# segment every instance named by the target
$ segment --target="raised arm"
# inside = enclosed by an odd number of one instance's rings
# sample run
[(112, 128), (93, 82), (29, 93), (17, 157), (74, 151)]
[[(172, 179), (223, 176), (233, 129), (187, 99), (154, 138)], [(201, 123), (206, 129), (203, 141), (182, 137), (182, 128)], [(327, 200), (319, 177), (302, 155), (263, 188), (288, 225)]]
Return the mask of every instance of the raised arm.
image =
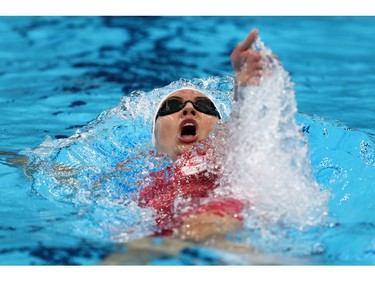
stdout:
[(251, 48), (253, 44), (256, 40), (258, 36), (258, 29), (253, 29), (242, 42), (239, 43), (234, 49), (231, 54), (231, 61), (235, 74), (235, 87), (234, 100), (236, 101), (238, 98), (238, 88), (253, 85), (259, 85), (260, 78), (264, 74), (265, 66), (264, 59), (259, 51)]

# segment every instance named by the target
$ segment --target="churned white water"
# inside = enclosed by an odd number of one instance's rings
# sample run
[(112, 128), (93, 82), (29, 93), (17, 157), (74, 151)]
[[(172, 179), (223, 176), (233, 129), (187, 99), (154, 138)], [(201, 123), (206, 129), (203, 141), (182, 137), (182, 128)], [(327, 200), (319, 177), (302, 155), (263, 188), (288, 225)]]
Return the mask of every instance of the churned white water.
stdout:
[[(229, 133), (226, 160), (221, 189), (229, 189), (232, 194), (249, 202), (251, 207), (247, 214), (246, 226), (265, 230), (271, 226), (284, 226), (301, 230), (308, 226), (313, 226), (323, 222), (328, 212), (328, 192), (322, 190), (312, 176), (308, 152), (308, 144), (302, 132), (301, 127), (296, 124), (294, 116), (297, 110), (293, 85), (288, 74), (277, 60), (273, 58), (266, 62), (268, 73), (262, 77), (258, 86), (250, 86), (239, 89), (239, 101), (234, 105), (229, 128)], [(258, 39), (255, 47), (268, 57), (272, 57), (272, 52)]]

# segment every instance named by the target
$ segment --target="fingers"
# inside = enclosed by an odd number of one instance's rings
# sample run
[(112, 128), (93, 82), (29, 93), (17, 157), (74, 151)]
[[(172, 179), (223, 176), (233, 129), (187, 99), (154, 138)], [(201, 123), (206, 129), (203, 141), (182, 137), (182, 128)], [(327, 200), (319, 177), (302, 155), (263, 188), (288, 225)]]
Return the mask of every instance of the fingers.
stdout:
[(257, 29), (253, 29), (248, 35), (243, 42), (239, 43), (236, 47), (232, 52), (230, 57), (233, 68), (237, 71), (241, 68), (246, 61), (246, 57), (254, 55), (251, 51), (251, 46), (255, 41), (258, 35), (258, 31)]
[(260, 81), (260, 79), (263, 75), (263, 70), (261, 69), (254, 69), (249, 72), (241, 72), (237, 73), (235, 78), (237, 85), (238, 86), (243, 87), (251, 85), (259, 85)]
[(249, 63), (253, 64), (257, 64), (261, 62), (263, 56), (262, 55), (260, 52), (253, 50), (248, 50), (242, 55), (246, 58), (246, 62)]
[(244, 41), (240, 43), (239, 47), (241, 51), (244, 51), (250, 48), (251, 46), (255, 41), (258, 35), (258, 31), (257, 29), (253, 29), (248, 35)]
[(271, 75), (275, 60), (278, 61), (278, 57), (274, 54), (270, 55), (263, 53), (262, 51), (251, 48), (258, 36), (258, 29), (253, 29), (242, 42), (238, 44), (236, 48), (232, 51), (231, 55), (231, 59), (232, 65), (235, 71), (235, 77), (236, 85), (240, 86), (255, 85), (259, 85), (261, 77)]

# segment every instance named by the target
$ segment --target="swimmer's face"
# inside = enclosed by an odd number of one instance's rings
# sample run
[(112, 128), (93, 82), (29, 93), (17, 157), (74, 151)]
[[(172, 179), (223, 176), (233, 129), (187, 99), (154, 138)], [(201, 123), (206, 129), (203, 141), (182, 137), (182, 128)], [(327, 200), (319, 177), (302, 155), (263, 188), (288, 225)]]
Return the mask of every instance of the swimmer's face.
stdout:
[[(156, 148), (159, 152), (163, 152), (170, 156), (174, 162), (181, 154), (182, 154), (194, 145), (195, 142), (202, 140), (207, 137), (219, 119), (218, 117), (200, 112), (194, 108), (192, 104), (189, 101), (182, 110), (168, 115), (158, 117), (155, 124), (155, 142)], [(200, 92), (190, 89), (180, 89), (182, 90), (176, 91), (166, 98), (168, 99), (174, 98), (179, 99), (183, 102), (190, 100), (194, 102), (200, 99), (207, 99), (207, 96)]]

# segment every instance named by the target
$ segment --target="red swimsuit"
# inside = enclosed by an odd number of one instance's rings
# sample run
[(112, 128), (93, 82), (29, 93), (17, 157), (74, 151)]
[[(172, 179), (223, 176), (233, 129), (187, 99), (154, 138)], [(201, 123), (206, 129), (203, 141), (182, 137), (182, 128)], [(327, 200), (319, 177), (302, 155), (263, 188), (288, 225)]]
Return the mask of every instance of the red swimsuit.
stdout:
[(198, 214), (210, 211), (219, 216), (230, 215), (240, 220), (243, 220), (239, 215), (245, 205), (242, 202), (233, 198), (212, 198), (208, 199), (208, 197), (218, 186), (218, 175), (213, 172), (208, 172), (205, 164), (208, 160), (206, 156), (206, 152), (201, 152), (196, 149), (192, 149), (185, 153), (175, 162), (173, 167), (167, 167), (161, 171), (149, 174), (153, 180), (151, 184), (143, 189), (140, 194), (139, 202), (139, 206), (144, 207), (153, 207), (157, 212), (156, 217), (156, 221), (159, 227), (158, 235), (168, 235), (172, 234), (172, 229), (177, 228), (183, 224), (183, 219), (192, 214)]

